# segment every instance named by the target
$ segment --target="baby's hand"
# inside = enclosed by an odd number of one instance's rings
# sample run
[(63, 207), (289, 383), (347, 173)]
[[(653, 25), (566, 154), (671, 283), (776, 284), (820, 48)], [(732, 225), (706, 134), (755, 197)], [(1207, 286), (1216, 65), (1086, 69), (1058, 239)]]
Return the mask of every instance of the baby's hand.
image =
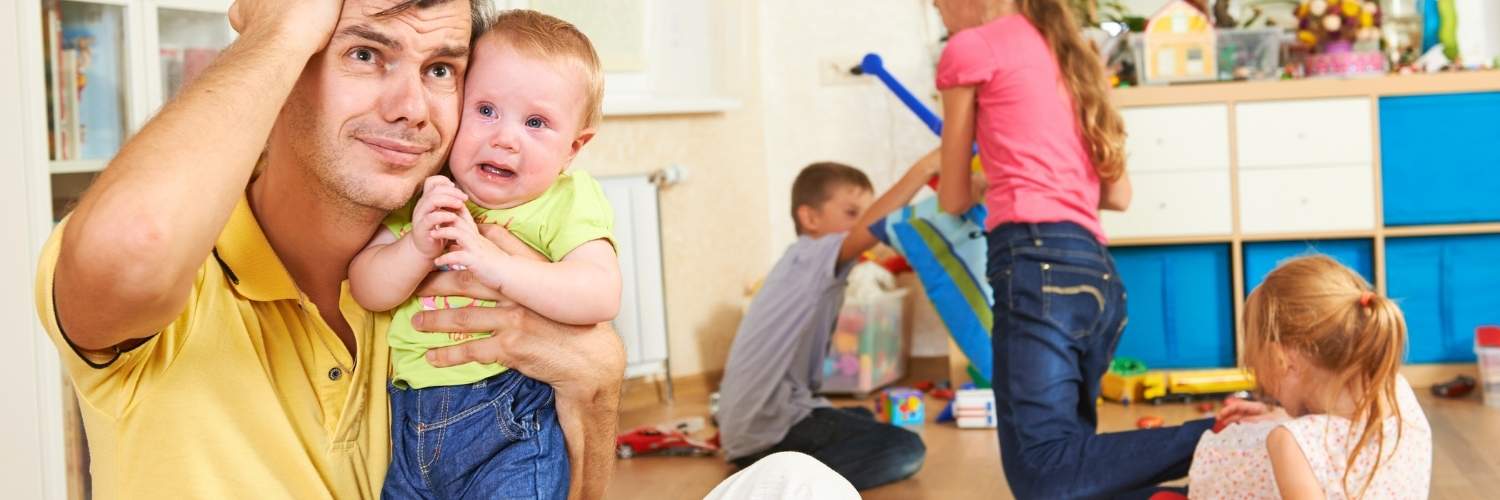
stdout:
[(466, 217), (452, 224), (433, 230), (434, 237), (453, 242), (445, 253), (435, 259), (434, 264), (454, 270), (467, 270), (487, 287), (498, 290), (501, 286), (502, 267), (510, 256), (492, 241), (481, 234), (479, 228), (472, 219)]
[(436, 228), (449, 227), (464, 221), (474, 224), (464, 204), (468, 197), (447, 178), (436, 174), (425, 181), (422, 196), (415, 205), (412, 216), (413, 228), (411, 235), (418, 251), (425, 256), (434, 258), (443, 252), (445, 245), (444, 239), (434, 236)]

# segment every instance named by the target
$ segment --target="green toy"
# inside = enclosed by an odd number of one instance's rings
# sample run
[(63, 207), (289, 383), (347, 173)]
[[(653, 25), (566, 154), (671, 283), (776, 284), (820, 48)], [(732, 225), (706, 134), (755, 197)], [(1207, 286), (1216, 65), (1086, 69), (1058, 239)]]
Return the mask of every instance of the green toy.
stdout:
[(1438, 39), (1443, 46), (1445, 56), (1452, 61), (1458, 61), (1460, 54), (1457, 35), (1458, 18), (1456, 8), (1456, 0), (1438, 0), (1438, 14), (1439, 18)]

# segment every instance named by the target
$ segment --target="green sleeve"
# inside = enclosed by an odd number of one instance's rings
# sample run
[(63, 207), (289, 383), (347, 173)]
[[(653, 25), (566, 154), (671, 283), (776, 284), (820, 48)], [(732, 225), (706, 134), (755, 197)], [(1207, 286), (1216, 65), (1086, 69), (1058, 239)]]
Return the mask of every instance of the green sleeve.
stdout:
[(545, 242), (543, 253), (553, 256), (560, 260), (577, 248), (588, 242), (601, 239), (607, 240), (612, 246), (617, 245), (612, 236), (614, 217), (613, 210), (598, 181), (585, 172), (571, 172), (560, 178), (556, 209), (551, 211), (549, 225), (557, 229), (555, 234)]
[(393, 211), (382, 221), (382, 226), (390, 231), (399, 238), (412, 231), (412, 219), (414, 208), (415, 198), (404, 206)]

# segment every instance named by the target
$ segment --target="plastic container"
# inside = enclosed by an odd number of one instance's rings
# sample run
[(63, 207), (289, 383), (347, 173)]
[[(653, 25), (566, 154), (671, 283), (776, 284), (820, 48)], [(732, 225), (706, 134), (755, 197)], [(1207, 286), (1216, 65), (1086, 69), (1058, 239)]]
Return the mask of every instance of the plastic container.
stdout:
[(850, 299), (845, 302), (829, 344), (823, 367), (824, 375), (820, 391), (824, 393), (867, 395), (894, 382), (904, 375), (907, 353), (904, 323), (907, 290), (898, 290), (861, 301)]
[(1289, 37), (1286, 31), (1279, 28), (1258, 28), (1256, 29), (1225, 29), (1216, 31), (1218, 58), (1218, 80), (1264, 80), (1281, 78), (1283, 48)]
[(1484, 405), (1495, 408), (1500, 408), (1500, 327), (1487, 326), (1477, 328), (1475, 339), (1475, 349), (1480, 378), (1479, 382), (1483, 390)]

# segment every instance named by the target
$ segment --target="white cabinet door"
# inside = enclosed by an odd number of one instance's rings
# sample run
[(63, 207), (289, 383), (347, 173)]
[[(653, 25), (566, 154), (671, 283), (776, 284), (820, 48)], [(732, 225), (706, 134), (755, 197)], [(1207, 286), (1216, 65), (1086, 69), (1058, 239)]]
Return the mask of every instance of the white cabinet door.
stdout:
[(1126, 147), (1128, 156), (1127, 169), (1133, 172), (1227, 168), (1230, 159), (1229, 146), (1229, 121), (1227, 104), (1175, 106), (1130, 108), (1122, 110), (1127, 132)]
[(1236, 109), (1239, 168), (1245, 169), (1316, 165), (1372, 164), (1372, 106), (1369, 98), (1341, 98), (1335, 99), (1266, 102), (1239, 104)]
[(1375, 223), (1372, 167), (1368, 164), (1354, 166), (1312, 167), (1285, 169), (1240, 170), (1241, 230), (1247, 234), (1254, 234), (1373, 229)]
[(1137, 172), (1131, 175), (1134, 194), (1130, 209), (1125, 212), (1101, 211), (1102, 221), (1107, 235), (1112, 238), (1179, 236), (1228, 235), (1232, 232), (1230, 181), (1227, 169), (1215, 171), (1168, 172)]

